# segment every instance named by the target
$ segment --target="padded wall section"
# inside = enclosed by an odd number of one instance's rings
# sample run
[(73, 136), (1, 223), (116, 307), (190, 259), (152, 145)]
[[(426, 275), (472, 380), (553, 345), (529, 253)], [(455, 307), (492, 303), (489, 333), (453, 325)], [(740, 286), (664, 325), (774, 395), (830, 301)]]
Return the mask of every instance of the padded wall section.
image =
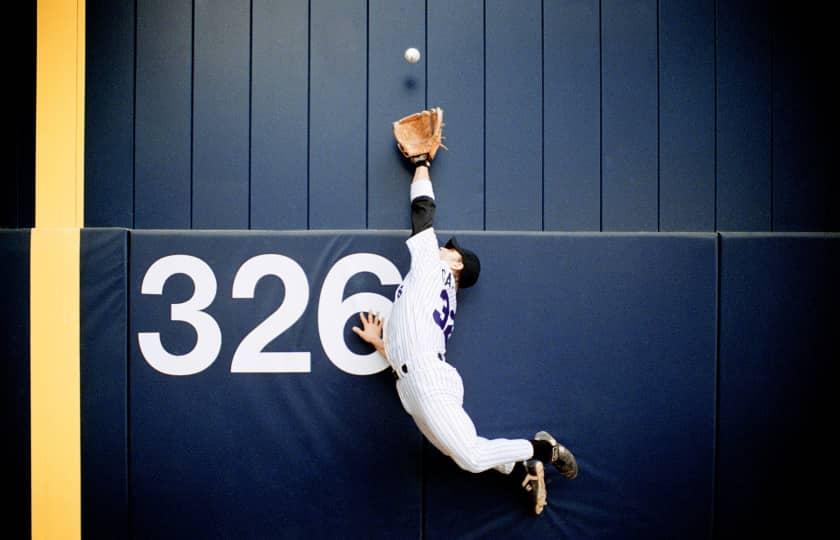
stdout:
[(465, 388), (465, 409), (472, 415), (481, 436), (531, 438), (537, 430), (547, 429), (576, 453), (581, 473), (572, 483), (561, 478), (553, 468), (547, 472), (549, 505), (538, 520), (528, 515), (522, 493), (506, 477), (491, 471), (476, 477), (461, 471), (434, 449), (428, 451), (425, 527), (428, 538), (709, 538), (712, 502), (715, 364), (715, 239), (713, 235), (654, 236), (518, 235), (458, 235), (482, 255), (482, 283), (459, 296), (458, 329), (450, 344), (448, 359), (461, 371)]
[(657, 47), (657, 2), (653, 0), (616, 1), (608, 0), (602, 2), (601, 30), (602, 118), (602, 194), (603, 230), (658, 231), (658, 134), (657, 111), (658, 104)]
[(9, 231), (0, 231), (0, 321), (0, 358), (3, 367), (2, 390), (2, 424), (7, 435), (2, 454), (8, 469), (7, 494), (11, 504), (3, 504), (2, 516), (7, 529), (28, 539), (31, 529), (30, 428), (30, 233), (27, 229)]
[[(136, 82), (135, 97), (135, 174), (134, 195), (135, 201), (134, 228), (192, 228), (192, 222), (193, 40), (193, 4), (188, 0), (145, 0), (137, 3), (135, 57)], [(85, 132), (89, 134), (93, 126), (88, 124)], [(111, 227), (119, 224), (105, 223)]]
[(600, 68), (601, 18), (600, 2), (596, 0), (577, 0), (565, 2), (543, 2), (543, 50), (548, 52), (543, 59), (544, 81), (544, 229), (549, 230), (601, 230), (601, 73)]
[(404, 206), (393, 203), (404, 198), (407, 177), (407, 168), (403, 157), (394, 144), (392, 122), (411, 112), (426, 108), (426, 62), (411, 64), (407, 63), (400, 53), (402, 44), (411, 44), (425, 51), (425, 3), (414, 0), (369, 0), (368, 65), (369, 73), (367, 129), (367, 168), (376, 173), (368, 176), (366, 220), (367, 227), (378, 229), (394, 229), (410, 227), (410, 222)]
[(485, 4), (485, 107), (489, 114), (485, 114), (485, 228), (492, 230), (541, 230), (543, 219), (542, 181), (543, 161), (542, 124), (542, 3), (535, 0), (512, 2), (505, 0), (487, 0)]
[(192, 227), (206, 229), (245, 229), (250, 227), (250, 178), (251, 2), (244, 0), (210, 0), (193, 4), (192, 138)]
[(127, 400), (128, 396), (127, 327), (128, 232), (124, 230), (82, 229), (81, 234), (80, 269), (80, 357), (82, 513), (82, 533), (85, 538), (113, 538), (128, 537), (128, 437)]
[(303, 135), (308, 128), (309, 2), (305, 0), (279, 3), (268, 0), (258, 0), (252, 3), (251, 131), (250, 192), (251, 216), (250, 227), (256, 229), (305, 229), (307, 225), (307, 197), (308, 141)]
[[(131, 235), (130, 299), (130, 466), (131, 534), (137, 537), (174, 538), (238, 537), (327, 537), (349, 535), (361, 538), (418, 538), (421, 524), (420, 436), (398, 402), (391, 374), (383, 372), (369, 376), (352, 375), (335, 366), (344, 359), (347, 370), (365, 362), (354, 356), (372, 352), (349, 329), (359, 322), (356, 313), (393, 297), (401, 268), (409, 265), (403, 234), (279, 234), (135, 232)], [(345, 262), (339, 260), (353, 253), (377, 254)], [(382, 272), (386, 286), (369, 271)]]
[(135, 37), (136, 3), (104, 0), (86, 0), (86, 35), (85, 124), (85, 224), (89, 227), (134, 227), (135, 75)]
[(659, 196), (659, 230), (714, 231), (715, 186), (715, 3), (709, 0), (665, 0), (659, 3), (659, 161), (660, 173)]
[(717, 490), (715, 520), (717, 538), (747, 537), (767, 528), (776, 536), (817, 537), (832, 524), (833, 506), (823, 493), (837, 483), (834, 446), (826, 441), (826, 428), (833, 424), (837, 401), (833, 373), (837, 358), (835, 313), (840, 297), (836, 280), (840, 272), (840, 235), (813, 236), (770, 236), (723, 235), (720, 304), (720, 376)]
[(760, 0), (748, 0), (741, 2), (717, 2), (716, 81), (716, 178), (716, 229), (723, 230), (761, 231), (770, 230), (771, 222), (771, 59), (770, 9), (767, 2)]
[(457, 205), (439, 206), (436, 218), (437, 223), (448, 228), (480, 230), (484, 228), (484, 176), (485, 164), (484, 117), (485, 111), (484, 92), (476, 90), (484, 87), (485, 73), (484, 50), (485, 31), (484, 26), (484, 0), (463, 0), (457, 3), (446, 0), (427, 0), (427, 15), (426, 64), (428, 73), (427, 84), (427, 103), (431, 106), (445, 106), (445, 135), (448, 141), (457, 141), (457, 151), (439, 154), (434, 166), (435, 189), (437, 196), (444, 200), (457, 201)]

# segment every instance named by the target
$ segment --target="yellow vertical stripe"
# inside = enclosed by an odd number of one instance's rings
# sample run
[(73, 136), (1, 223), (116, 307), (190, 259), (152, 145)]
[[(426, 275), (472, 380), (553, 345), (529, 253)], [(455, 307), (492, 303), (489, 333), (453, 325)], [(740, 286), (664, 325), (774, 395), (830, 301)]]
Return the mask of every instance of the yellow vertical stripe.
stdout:
[(79, 259), (80, 229), (51, 229), (35, 228), (31, 234), (31, 439), (32, 539), (77, 539), (81, 537), (80, 385), (79, 350)]
[(36, 227), (31, 234), (31, 368), (31, 503), (32, 537), (36, 539), (79, 539), (81, 535), (81, 479), (79, 329), (79, 251), (84, 212), (84, 110), (85, 56), (85, 0), (38, 0), (37, 14), (36, 121)]
[(39, 0), (37, 8), (36, 131), (36, 227), (83, 227), (84, 75), (84, 32), (85, 0)]

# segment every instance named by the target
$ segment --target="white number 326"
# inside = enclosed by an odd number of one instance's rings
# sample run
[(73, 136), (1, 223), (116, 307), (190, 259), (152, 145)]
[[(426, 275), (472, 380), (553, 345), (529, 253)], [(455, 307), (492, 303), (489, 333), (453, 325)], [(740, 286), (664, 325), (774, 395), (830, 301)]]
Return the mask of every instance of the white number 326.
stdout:
[[(159, 332), (138, 332), (139, 350), (151, 367), (164, 374), (180, 376), (197, 374), (212, 365), (220, 353), (222, 342), (222, 333), (217, 321), (205, 311), (217, 296), (217, 282), (214, 272), (206, 262), (195, 256), (178, 254), (161, 257), (147, 269), (140, 289), (143, 295), (161, 295), (166, 281), (174, 275), (184, 274), (193, 282), (194, 293), (187, 301), (170, 305), (170, 320), (188, 323), (195, 331), (197, 336), (194, 348), (185, 354), (172, 354), (163, 346)], [(249, 259), (240, 266), (233, 280), (231, 297), (235, 299), (253, 299), (257, 283), (264, 277), (271, 276), (282, 280), (285, 290), (285, 297), (279, 307), (245, 336), (236, 349), (231, 362), (231, 373), (306, 373), (311, 371), (310, 352), (264, 352), (266, 345), (294, 325), (305, 312), (309, 299), (309, 285), (305, 272), (295, 260), (281, 254), (262, 254)], [(342, 371), (356, 375), (372, 375), (387, 368), (385, 360), (375, 352), (364, 355), (353, 353), (344, 342), (343, 330), (348, 319), (361, 311), (376, 310), (388, 318), (392, 302), (380, 294), (368, 292), (358, 293), (342, 300), (344, 290), (351, 277), (362, 272), (375, 274), (383, 286), (399, 284), (403, 277), (391, 261), (379, 255), (370, 253), (355, 253), (342, 258), (329, 271), (322, 286), (317, 317), (320, 342), (329, 360)]]

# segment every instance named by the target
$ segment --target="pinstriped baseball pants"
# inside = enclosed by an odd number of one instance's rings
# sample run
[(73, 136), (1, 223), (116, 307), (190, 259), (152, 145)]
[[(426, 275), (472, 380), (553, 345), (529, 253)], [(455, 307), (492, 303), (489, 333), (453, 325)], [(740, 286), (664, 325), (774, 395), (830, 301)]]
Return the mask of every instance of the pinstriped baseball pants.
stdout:
[(415, 363), (406, 374), (397, 380), (397, 390), (404, 408), (410, 414), (425, 437), (442, 453), (452, 458), (458, 466), (467, 471), (477, 473), (493, 468), (505, 474), (509, 474), (516, 462), (531, 458), (533, 451), (531, 443), (523, 439), (488, 439), (478, 436), (474, 423), (463, 408), (463, 385), (460, 375), (452, 366), (437, 360), (420, 364)]

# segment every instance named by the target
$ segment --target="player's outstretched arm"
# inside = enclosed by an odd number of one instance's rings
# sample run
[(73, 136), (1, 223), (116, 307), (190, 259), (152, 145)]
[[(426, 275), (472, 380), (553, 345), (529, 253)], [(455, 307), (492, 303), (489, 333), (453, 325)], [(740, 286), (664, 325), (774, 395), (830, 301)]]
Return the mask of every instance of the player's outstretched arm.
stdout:
[(352, 329), (360, 338), (371, 345), (385, 358), (387, 358), (382, 337), (384, 319), (377, 312), (371, 312), (368, 314), (362, 311), (359, 315), (363, 328), (361, 329), (355, 326)]
[(411, 208), (412, 237), (425, 230), (433, 227), (436, 205), (429, 170), (427, 166), (421, 165), (417, 166), (412, 180), (410, 194)]

